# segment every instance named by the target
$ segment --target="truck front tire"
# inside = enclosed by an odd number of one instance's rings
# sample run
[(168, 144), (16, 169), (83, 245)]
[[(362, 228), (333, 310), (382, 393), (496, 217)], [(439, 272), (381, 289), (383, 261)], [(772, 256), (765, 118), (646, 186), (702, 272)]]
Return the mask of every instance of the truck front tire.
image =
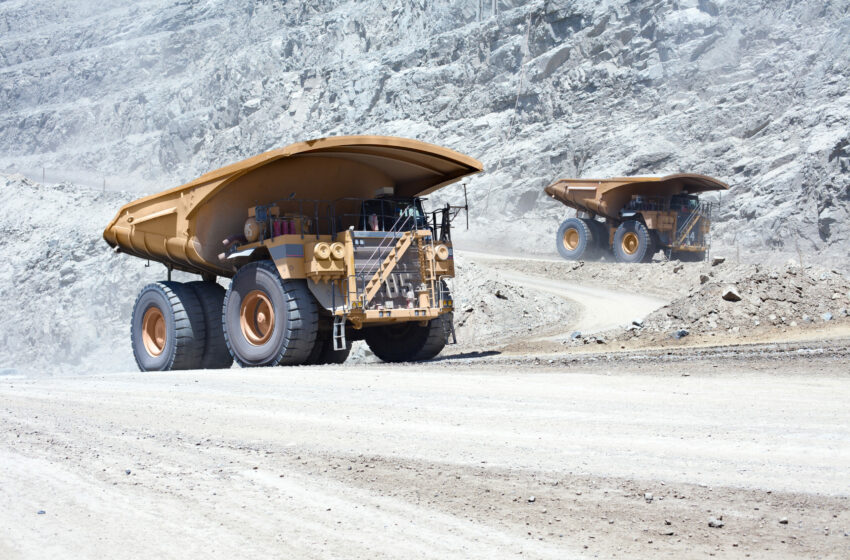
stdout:
[(310, 355), (304, 365), (316, 365), (341, 364), (346, 361), (351, 351), (351, 342), (347, 341), (346, 347), (341, 350), (334, 350), (333, 333), (333, 320), (330, 318), (320, 318), (320, 323), (313, 349)]
[(622, 223), (615, 232), (613, 244), (613, 251), (616, 258), (619, 262), (630, 263), (650, 262), (655, 252), (655, 244), (651, 233), (644, 223), (634, 220), (629, 220)]
[(365, 328), (364, 338), (371, 351), (380, 359), (385, 362), (410, 362), (430, 360), (439, 354), (446, 345), (446, 321), (453, 321), (453, 313), (447, 313), (430, 321), (424, 326), (417, 322), (408, 322)]
[(259, 261), (242, 266), (233, 278), (224, 300), (223, 309), (224, 333), (228, 348), (235, 361), (244, 367), (288, 365), (299, 365), (306, 362), (314, 347), (318, 323), (317, 303), (308, 288), (305, 280), (283, 280), (271, 261)]
[(194, 291), (184, 284), (169, 281), (150, 284), (143, 288), (134, 305), (131, 323), (131, 342), (136, 362), (141, 371), (161, 371), (194, 369), (201, 368), (206, 334), (204, 315), (201, 305)]

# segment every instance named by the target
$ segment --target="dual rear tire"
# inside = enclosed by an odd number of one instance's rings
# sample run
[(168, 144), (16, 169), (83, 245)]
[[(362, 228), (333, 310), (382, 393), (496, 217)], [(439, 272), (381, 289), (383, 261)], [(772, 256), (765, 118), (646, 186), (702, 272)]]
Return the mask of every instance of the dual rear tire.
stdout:
[[(243, 266), (232, 280), (228, 290), (213, 282), (158, 282), (144, 287), (135, 303), (131, 325), (131, 342), (136, 363), (142, 371), (229, 368), (235, 361), (244, 367), (255, 366), (291, 365), (305, 363), (314, 351), (318, 324), (317, 304), (303, 280), (282, 280), (272, 262), (262, 261)], [(327, 350), (326, 345), (321, 345), (315, 363), (325, 363), (346, 358)]]
[(214, 282), (197, 282), (183, 283), (167, 281), (150, 284), (143, 288), (135, 303), (131, 323), (131, 342), (135, 360), (141, 371), (153, 371), (222, 368), (230, 367), (233, 361), (225, 345), (220, 318), (224, 289)]

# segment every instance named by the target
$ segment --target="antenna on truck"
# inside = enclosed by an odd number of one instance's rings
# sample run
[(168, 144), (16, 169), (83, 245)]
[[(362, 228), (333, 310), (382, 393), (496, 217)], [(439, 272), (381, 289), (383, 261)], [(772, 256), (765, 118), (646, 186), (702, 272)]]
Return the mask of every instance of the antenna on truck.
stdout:
[(468, 201), (466, 184), (464, 182), (463, 186), (464, 198), (464, 206), (455, 206), (447, 205), (448, 209), (453, 212), (450, 215), (450, 221), (454, 221), (461, 211), (465, 211), (466, 216), (466, 231), (469, 227)]

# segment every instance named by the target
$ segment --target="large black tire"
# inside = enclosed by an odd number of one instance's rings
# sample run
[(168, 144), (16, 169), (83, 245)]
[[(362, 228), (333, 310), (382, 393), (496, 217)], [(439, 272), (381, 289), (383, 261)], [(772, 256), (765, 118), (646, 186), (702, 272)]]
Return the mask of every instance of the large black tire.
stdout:
[(651, 233), (644, 223), (635, 220), (629, 220), (622, 223), (615, 232), (613, 244), (613, 251), (616, 258), (619, 262), (630, 263), (650, 262), (653, 256), (656, 251), (656, 247)]
[(181, 283), (168, 281), (150, 284), (144, 287), (135, 302), (131, 322), (131, 341), (134, 357), (141, 371), (161, 371), (194, 369), (201, 368), (206, 334), (204, 315), (201, 304), (192, 289)]
[(609, 242), (609, 231), (606, 223), (593, 219), (586, 220), (592, 231), (595, 244), (594, 249), (596, 257), (600, 258), (604, 256), (610, 256), (611, 252), (611, 246)]
[(342, 350), (334, 351), (333, 340), (333, 320), (328, 317), (321, 317), (314, 346), (309, 357), (305, 362), (305, 365), (314, 365), (341, 364), (346, 361), (351, 351), (351, 341), (346, 338), (347, 346)]
[(233, 363), (233, 359), (227, 347), (223, 331), (223, 303), (225, 295), (225, 289), (215, 282), (205, 281), (195, 281), (185, 284), (193, 289), (201, 305), (204, 314), (206, 334), (201, 368), (207, 369), (219, 369), (230, 368)]
[(408, 322), (368, 328), (364, 329), (364, 338), (371, 351), (381, 360), (387, 362), (410, 362), (430, 360), (439, 354), (445, 346), (447, 341), (446, 332), (446, 321), (453, 321), (453, 313), (448, 313), (430, 321), (424, 326), (417, 322)]
[(676, 251), (672, 253), (671, 257), (678, 260), (681, 262), (700, 262), (705, 260), (706, 256), (704, 251)]
[(310, 355), (315, 343), (318, 321), (317, 304), (305, 280), (283, 280), (271, 261), (258, 261), (243, 266), (233, 278), (224, 300), (223, 309), (224, 334), (228, 349), (235, 361), (244, 367), (250, 367), (303, 364)]
[(560, 226), (557, 233), (555, 242), (557, 251), (564, 259), (571, 260), (589, 259), (595, 257), (595, 253), (596, 245), (594, 241), (594, 233), (589, 221), (573, 217), (565, 220)]

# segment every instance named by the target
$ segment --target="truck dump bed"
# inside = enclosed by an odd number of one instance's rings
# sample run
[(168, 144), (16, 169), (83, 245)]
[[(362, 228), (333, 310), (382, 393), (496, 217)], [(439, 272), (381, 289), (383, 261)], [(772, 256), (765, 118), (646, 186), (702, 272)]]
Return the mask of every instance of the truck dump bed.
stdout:
[(223, 239), (242, 230), (248, 208), (287, 200), (312, 201), (303, 213), (323, 220), (335, 212), (337, 218), (333, 228), (346, 229), (345, 216), (355, 215), (354, 209), (345, 209), (346, 198), (370, 198), (381, 188), (392, 188), (396, 196), (408, 197), (423, 196), (482, 170), (481, 162), (449, 149), (419, 141), (386, 136), (342, 136), (297, 143), (264, 153), (208, 173), (195, 180), (175, 188), (134, 201), (122, 207), (102, 234), (109, 245), (131, 255), (160, 262), (175, 269), (201, 274), (206, 273), (229, 277), (235, 273), (228, 263), (219, 260)]

